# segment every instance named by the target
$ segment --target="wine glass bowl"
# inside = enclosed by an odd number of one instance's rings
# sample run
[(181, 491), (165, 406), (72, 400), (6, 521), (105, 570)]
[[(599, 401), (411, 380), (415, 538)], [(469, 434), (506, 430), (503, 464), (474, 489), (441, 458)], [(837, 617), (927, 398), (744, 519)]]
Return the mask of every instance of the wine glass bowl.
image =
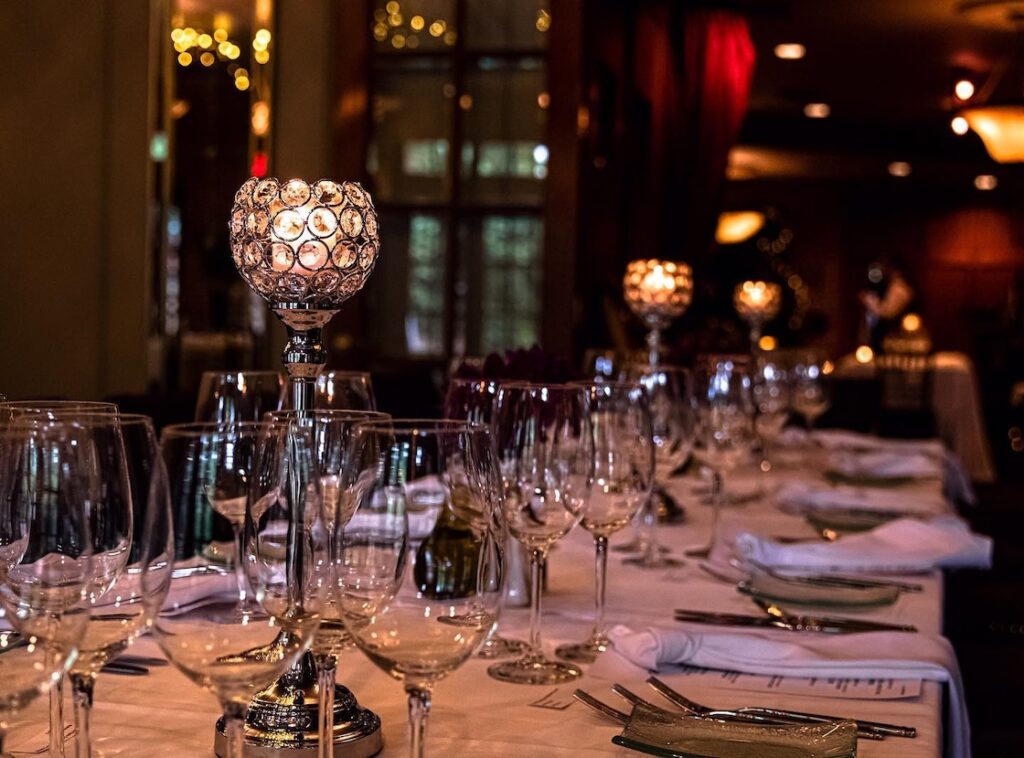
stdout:
[(814, 424), (831, 406), (831, 380), (829, 363), (812, 352), (806, 352), (797, 358), (792, 369), (792, 407), (795, 412), (802, 416), (809, 430), (813, 430)]
[(375, 411), (377, 406), (371, 375), (367, 372), (357, 371), (328, 370), (322, 372), (317, 378), (314, 403), (316, 409), (332, 409), (362, 411)]
[(200, 422), (231, 423), (260, 421), (267, 412), (281, 409), (285, 404), (287, 384), (279, 371), (207, 371), (202, 374), (193, 421)]

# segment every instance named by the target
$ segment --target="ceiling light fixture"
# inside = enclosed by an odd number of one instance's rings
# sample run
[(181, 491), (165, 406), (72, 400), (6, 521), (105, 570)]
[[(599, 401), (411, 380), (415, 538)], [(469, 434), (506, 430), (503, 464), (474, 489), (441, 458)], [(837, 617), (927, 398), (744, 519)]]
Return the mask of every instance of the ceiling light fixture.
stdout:
[(826, 118), (830, 115), (831, 109), (829, 105), (825, 103), (810, 103), (804, 106), (804, 115), (809, 118), (821, 119)]
[(888, 172), (891, 176), (898, 177), (906, 177), (910, 175), (912, 168), (910, 163), (903, 161), (893, 161), (888, 166)]
[(746, 241), (756, 234), (765, 224), (765, 214), (758, 211), (728, 211), (720, 214), (715, 236), (717, 244), (736, 244)]
[(957, 98), (962, 101), (969, 100), (975, 93), (975, 85), (970, 79), (962, 79), (957, 81), (954, 87), (954, 93)]
[(774, 53), (777, 58), (784, 60), (798, 60), (803, 58), (806, 54), (806, 50), (805, 46), (799, 43), (782, 43), (775, 46)]
[[(1018, 43), (1010, 49), (1009, 54), (995, 65), (985, 81), (979, 88), (974, 98), (978, 105), (966, 107), (959, 113), (968, 123), (971, 130), (978, 134), (991, 158), (1000, 163), (1024, 162), (1024, 99), (1021, 95), (1022, 71), (1024, 64), (1021, 60), (1021, 34), (1024, 30), (1024, 17), (1021, 13), (1021, 0), (962, 0), (958, 6), (958, 11), (976, 22), (1016, 30)], [(976, 179), (975, 185), (982, 189)]]

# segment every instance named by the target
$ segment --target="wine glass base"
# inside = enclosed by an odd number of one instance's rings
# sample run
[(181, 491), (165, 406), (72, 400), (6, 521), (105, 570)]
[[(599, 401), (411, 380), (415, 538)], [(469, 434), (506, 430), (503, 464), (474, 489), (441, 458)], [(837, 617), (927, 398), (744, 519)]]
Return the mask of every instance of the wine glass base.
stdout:
[(526, 655), (530, 647), (523, 641), (504, 638), (498, 635), (492, 635), (481, 647), (476, 655), (478, 658), (491, 659)]
[(591, 639), (581, 643), (577, 643), (565, 644), (558, 647), (555, 652), (558, 657), (571, 662), (578, 663), (592, 663), (596, 661), (598, 657), (608, 649), (609, 645), (607, 639), (603, 640)]
[(684, 565), (684, 561), (662, 553), (660, 552), (656, 554), (650, 554), (646, 553), (640, 556), (627, 558), (622, 561), (625, 564), (632, 565), (644, 569), (657, 569), (677, 567)]
[(499, 681), (516, 684), (557, 685), (575, 681), (582, 675), (582, 671), (576, 666), (549, 660), (541, 657), (530, 657), (494, 664), (488, 668), (488, 675)]

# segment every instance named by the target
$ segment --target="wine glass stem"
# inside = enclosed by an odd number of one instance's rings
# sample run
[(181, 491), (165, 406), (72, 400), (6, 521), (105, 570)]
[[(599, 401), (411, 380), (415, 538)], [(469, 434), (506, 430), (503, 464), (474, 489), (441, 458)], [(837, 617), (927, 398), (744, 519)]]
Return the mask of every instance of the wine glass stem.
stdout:
[(331, 758), (333, 754), (333, 720), (336, 672), (337, 659), (332, 655), (315, 655), (318, 674), (318, 688), (319, 692), (318, 709), (319, 718), (318, 731), (318, 758)]
[(593, 640), (600, 642), (605, 639), (605, 625), (604, 620), (605, 610), (606, 581), (608, 549), (608, 536), (595, 536), (595, 619), (593, 633)]
[(657, 502), (655, 498), (659, 496), (659, 488), (656, 484), (644, 506), (643, 516), (644, 534), (644, 558), (646, 563), (654, 562), (660, 558), (660, 549), (657, 538), (658, 514)]
[(712, 510), (712, 522), (708, 548), (709, 554), (713, 550), (717, 540), (724, 484), (723, 475), (719, 470), (712, 471), (712, 486), (711, 490)]
[(426, 731), (431, 702), (431, 692), (429, 688), (408, 686), (406, 690), (408, 698), (409, 719), (411, 732), (410, 745), (410, 758), (423, 758), (425, 751)]
[(238, 598), (238, 605), (239, 609), (244, 609), (246, 605), (248, 584), (245, 574), (243, 561), (244, 541), (244, 533), (241, 525), (232, 523), (232, 527), (234, 547), (234, 569)]
[(653, 328), (648, 331), (646, 340), (648, 349), (648, 359), (650, 367), (657, 367), (660, 362), (661, 338), (661, 329)]
[(80, 674), (70, 674), (74, 712), (74, 720), (77, 733), (76, 740), (76, 758), (91, 758), (91, 713), (95, 680), (93, 676)]
[(246, 712), (246, 705), (234, 702), (226, 702), (223, 711), (225, 722), (225, 733), (227, 740), (227, 754), (223, 758), (244, 758), (244, 744), (245, 740), (244, 727)]
[(541, 641), (541, 622), (542, 608), (541, 603), (543, 571), (547, 553), (542, 549), (532, 549), (531, 554), (531, 600), (529, 645), (534, 656), (543, 657), (543, 653)]
[(63, 687), (63, 677), (60, 677), (50, 690), (49, 697), (49, 756), (63, 758), (64, 752)]

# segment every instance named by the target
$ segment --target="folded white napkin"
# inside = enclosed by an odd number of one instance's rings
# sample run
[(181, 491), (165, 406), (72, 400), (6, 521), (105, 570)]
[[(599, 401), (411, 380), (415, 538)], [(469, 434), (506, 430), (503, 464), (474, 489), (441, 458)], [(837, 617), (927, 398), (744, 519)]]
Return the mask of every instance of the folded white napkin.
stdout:
[(847, 430), (829, 429), (815, 431), (811, 436), (816, 443), (828, 450), (841, 450), (857, 452), (882, 452), (926, 455), (940, 460), (946, 452), (943, 443), (937, 439), (904, 439), (884, 438)]
[(810, 508), (842, 508), (918, 514), (926, 516), (950, 512), (950, 506), (944, 497), (937, 492), (932, 494), (917, 492), (909, 493), (894, 489), (858, 487), (845, 485), (835, 486), (815, 485), (804, 482), (792, 482), (781, 487), (775, 494), (776, 501), (781, 505), (797, 509)]
[(864, 452), (834, 451), (829, 454), (827, 466), (829, 470), (847, 477), (858, 478), (895, 479), (909, 478), (918, 479), (941, 478), (943, 474), (943, 465), (942, 461), (926, 454), (888, 451), (878, 452)]
[(926, 521), (909, 518), (895, 519), (866, 532), (844, 536), (833, 542), (816, 542), (784, 544), (746, 532), (736, 534), (734, 545), (739, 554), (760, 564), (778, 568), (811, 569), (818, 571), (849, 571), (906, 573), (927, 571), (937, 567), (991, 567), (993, 541), (988, 537), (972, 533), (966, 523), (954, 516), (942, 516)]
[(632, 663), (646, 670), (655, 670), (666, 664), (685, 664), (715, 669), (763, 675), (782, 675), (804, 678), (813, 677), (923, 679), (944, 682), (949, 685), (949, 742), (952, 755), (970, 757), (969, 721), (963, 695), (963, 687), (955, 654), (949, 642), (944, 637), (915, 633), (879, 632), (849, 635), (805, 634), (785, 632), (704, 630), (685, 625), (671, 630), (651, 628), (638, 632), (624, 626), (616, 626), (609, 633), (615, 651)]

